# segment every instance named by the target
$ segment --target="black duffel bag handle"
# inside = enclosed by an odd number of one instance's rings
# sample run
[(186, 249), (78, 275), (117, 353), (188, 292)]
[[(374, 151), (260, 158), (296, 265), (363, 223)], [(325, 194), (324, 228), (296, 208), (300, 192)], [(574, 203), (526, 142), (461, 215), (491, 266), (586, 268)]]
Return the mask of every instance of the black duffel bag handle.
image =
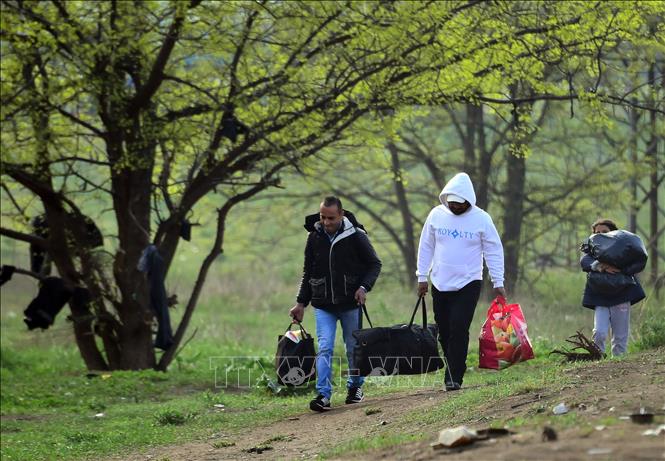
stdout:
[[(414, 308), (408, 327), (410, 328), (413, 324), (416, 314), (422, 301), (422, 325), (423, 329), (427, 329), (427, 313), (425, 297), (421, 295), (418, 299)], [(361, 307), (366, 318), (371, 328), (374, 328), (370, 318), (365, 304), (362, 304)]]
[(423, 330), (426, 330), (428, 325), (427, 320), (427, 313), (425, 297), (420, 295), (413, 310), (413, 312), (408, 326), (410, 329), (413, 324), (416, 314), (422, 301), (422, 326)]
[(301, 322), (298, 321), (294, 319), (295, 320), (294, 322), (292, 321), (287, 328), (286, 327), (285, 333), (291, 330), (291, 327), (295, 324), (297, 324), (301, 331), (303, 339), (309, 336)]
[[(361, 304), (361, 307), (364, 314), (370, 326), (370, 328), (373, 328), (373, 326), (367, 311), (366, 304)], [(360, 322), (359, 327), (361, 330), (362, 326), (362, 317)]]

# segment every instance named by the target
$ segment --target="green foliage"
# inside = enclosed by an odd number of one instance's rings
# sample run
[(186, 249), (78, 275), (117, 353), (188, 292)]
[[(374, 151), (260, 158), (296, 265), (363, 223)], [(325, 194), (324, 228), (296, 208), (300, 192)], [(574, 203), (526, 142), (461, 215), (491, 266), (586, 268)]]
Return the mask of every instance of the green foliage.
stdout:
[(420, 435), (408, 434), (382, 434), (372, 437), (358, 437), (346, 442), (342, 443), (338, 446), (320, 455), (318, 459), (334, 459), (344, 455), (352, 455), (356, 453), (362, 453), (371, 450), (376, 450), (420, 440), (424, 437)]
[[(607, 103), (622, 104), (627, 81), (639, 71), (612, 73), (613, 52), (643, 63), (651, 63), (663, 46), (654, 35), (662, 27), (651, 20), (664, 12), (662, 2), (540, 2), (476, 3), (436, 2), (358, 3), (295, 1), (258, 5), (252, 2), (89, 2), (83, 5), (9, 1), (2, 3), (2, 130), (3, 194), (11, 195), (12, 214), (7, 221), (25, 232), (29, 217), (48, 209), (50, 217), (61, 217), (50, 238), (57, 268), (71, 282), (80, 281), (96, 294), (95, 313), (101, 315), (107, 310), (121, 320), (138, 308), (134, 296), (142, 284), (140, 279), (125, 280), (120, 274), (133, 274), (142, 245), (156, 243), (170, 268), (178, 246), (180, 221), (194, 213), (205, 225), (214, 225), (213, 207), (226, 210), (279, 182), (288, 171), (312, 172), (321, 156), (327, 161), (340, 152), (362, 146), (357, 155), (375, 158), (378, 165), (388, 165), (386, 155), (378, 149), (388, 140), (400, 140), (400, 128), (434, 107), (453, 102), (496, 103), (496, 115), (505, 118), (514, 105), (504, 96), (519, 88), (521, 125), (512, 127), (513, 153), (522, 156), (534, 151), (526, 141), (537, 129), (529, 109), (538, 99), (576, 97), (601, 125)], [(101, 225), (104, 236), (115, 236), (101, 256), (74, 244), (77, 224), (63, 215), (62, 210), (88, 215)], [(402, 177), (413, 185), (419, 177), (385, 170), (373, 179)], [(247, 128), (235, 142), (228, 131), (232, 118)], [(215, 244), (208, 238), (211, 260), (222, 250), (222, 234)], [(108, 328), (122, 330), (123, 321)]]
[(65, 435), (66, 440), (71, 443), (77, 444), (84, 443), (92, 443), (97, 442), (100, 438), (99, 434), (80, 432), (82, 431), (77, 431)]
[(155, 423), (162, 426), (169, 425), (173, 425), (177, 426), (185, 424), (186, 421), (190, 419), (195, 416), (188, 414), (184, 414), (176, 410), (170, 409), (163, 409), (158, 412), (155, 416)]

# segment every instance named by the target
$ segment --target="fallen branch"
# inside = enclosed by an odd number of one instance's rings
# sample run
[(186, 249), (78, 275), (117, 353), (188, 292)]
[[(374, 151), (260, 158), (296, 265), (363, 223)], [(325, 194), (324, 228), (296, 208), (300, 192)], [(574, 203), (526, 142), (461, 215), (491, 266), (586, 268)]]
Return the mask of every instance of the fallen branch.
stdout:
[[(582, 361), (591, 361), (603, 359), (605, 355), (594, 342), (586, 337), (578, 330), (575, 335), (569, 337), (566, 341), (575, 346), (571, 349), (562, 348), (562, 350), (556, 349), (551, 351), (549, 355), (554, 354), (564, 355), (569, 362)], [(587, 352), (575, 352), (579, 350), (583, 350)]]

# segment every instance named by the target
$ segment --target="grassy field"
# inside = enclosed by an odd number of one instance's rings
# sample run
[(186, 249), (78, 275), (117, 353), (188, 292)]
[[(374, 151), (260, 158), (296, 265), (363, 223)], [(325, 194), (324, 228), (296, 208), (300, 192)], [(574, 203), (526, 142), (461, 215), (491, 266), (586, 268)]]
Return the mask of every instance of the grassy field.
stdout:
[[(271, 217), (270, 227), (284, 230), (277, 239), (262, 229), (260, 217), (266, 207), (257, 201), (242, 211), (257, 218), (255, 224), (232, 222), (228, 236), (229, 245), (210, 273), (188, 334), (195, 334), (166, 374), (150, 371), (88, 375), (75, 347), (65, 309), (48, 331), (26, 331), (21, 312), (36, 293), (36, 283), (20, 275), (3, 287), (0, 320), (1, 346), (1, 458), (9, 460), (71, 459), (94, 458), (131, 452), (152, 446), (211, 438), (222, 444), (227, 434), (304, 412), (312, 392), (287, 393), (270, 390), (271, 364), (277, 337), (289, 324), (288, 310), (293, 304), (299, 278), (304, 231), (287, 213)], [(500, 374), (471, 369), (465, 383), (482, 385), (504, 379), (507, 384), (519, 377), (520, 386), (535, 386), (542, 380), (563, 379), (557, 372), (558, 362), (546, 354), (579, 329), (591, 334), (592, 312), (579, 306), (584, 279), (578, 271), (558, 269), (546, 272), (535, 285), (522, 288), (523, 294), (511, 297), (523, 307), (538, 359)], [(413, 287), (403, 287), (384, 275), (369, 296), (368, 307), (375, 325), (388, 325), (408, 321), (415, 299)], [(178, 321), (210, 236), (204, 225), (191, 243), (182, 243), (167, 282), (168, 291), (177, 293), (181, 304), (172, 311), (173, 324)], [(665, 321), (659, 300), (649, 299), (633, 310), (631, 350), (662, 344), (665, 333)], [(427, 414), (429, 418), (444, 419), (451, 412), (491, 397), (486, 391), (465, 393), (465, 399)], [(472, 326), (469, 365), (477, 364), (477, 336), (489, 302), (480, 301)], [(2, 241), (3, 263), (26, 264), (27, 247)], [(368, 384), (368, 395), (379, 395), (409, 388), (409, 381), (398, 380), (399, 387), (376, 381)], [(338, 450), (356, 450), (394, 441), (358, 440)], [(223, 375), (241, 370), (241, 386), (223, 387)], [(255, 357), (236, 362), (236, 369), (229, 369), (221, 356)], [(439, 386), (440, 376), (434, 375), (417, 385)], [(307, 311), (304, 326), (314, 332), (313, 315)], [(520, 392), (519, 386), (498, 386), (504, 393)], [(336, 352), (343, 356), (341, 338), (338, 334)], [(292, 210), (304, 216), (304, 210)]]
[[(136, 450), (149, 446), (195, 440), (274, 421), (303, 411), (311, 393), (306, 391), (296, 395), (277, 396), (265, 386), (272, 377), (270, 365), (277, 337), (289, 324), (287, 312), (293, 301), (296, 279), (290, 283), (255, 272), (251, 283), (222, 264), (217, 266), (192, 323), (191, 331), (198, 331), (166, 374), (150, 371), (136, 373), (116, 372), (88, 377), (72, 341), (70, 327), (63, 314), (48, 331), (25, 331), (20, 310), (32, 295), (34, 287), (18, 284), (15, 289), (3, 295), (1, 324), (2, 330), (2, 459), (67, 459), (90, 458)], [(551, 279), (539, 285), (538, 300), (520, 297), (539, 359), (500, 375), (510, 382), (512, 373), (524, 373), (523, 386), (534, 380), (557, 379), (557, 363), (546, 354), (579, 328), (591, 329), (591, 312), (575, 304), (581, 288), (573, 276), (551, 273)], [(369, 307), (375, 323), (383, 325), (407, 321), (414, 299), (411, 290), (384, 283), (369, 298)], [(238, 361), (243, 376), (252, 375), (252, 381), (241, 379), (242, 388), (225, 387), (222, 378), (226, 371), (222, 356), (256, 356), (260, 359)], [(651, 300), (636, 309), (632, 326), (634, 340), (640, 339), (641, 322), (657, 305)], [(472, 327), (470, 365), (477, 363), (477, 335), (486, 304), (480, 303)], [(468, 376), (468, 384), (482, 384), (496, 379), (498, 375), (473, 369)], [(380, 383), (369, 383), (367, 392), (372, 395), (402, 390), (410, 385), (388, 386)], [(444, 418), (457, 407), (445, 407), (428, 414), (428, 418)], [(425, 383), (426, 387), (440, 385), (435, 374)], [(312, 314), (305, 318), (306, 329), (314, 330)], [(359, 441), (355, 445), (340, 449), (356, 450), (367, 442)], [(483, 400), (487, 395), (471, 393), (468, 398)], [(561, 294), (558, 286), (574, 287)], [(510, 387), (501, 386), (502, 392), (513, 392)], [(338, 336), (337, 351), (341, 354), (341, 340)], [(455, 405), (470, 405), (474, 403), (459, 401)], [(259, 379), (266, 369), (268, 377)]]

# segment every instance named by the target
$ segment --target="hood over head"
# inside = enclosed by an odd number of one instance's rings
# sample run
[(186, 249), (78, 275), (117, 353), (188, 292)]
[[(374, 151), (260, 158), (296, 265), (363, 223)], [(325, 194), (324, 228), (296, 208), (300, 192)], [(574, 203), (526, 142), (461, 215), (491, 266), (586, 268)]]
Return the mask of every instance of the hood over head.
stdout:
[(472, 182), (468, 174), (460, 172), (448, 181), (439, 195), (439, 198), (442, 204), (447, 207), (447, 195), (452, 194), (463, 198), (471, 204), (471, 206), (475, 206), (476, 202), (476, 197)]
[[(316, 213), (305, 217), (305, 221), (304, 228), (309, 232), (313, 231), (318, 230), (315, 225), (320, 222), (320, 215), (318, 212)], [(366, 232), (364, 226), (358, 222), (354, 215), (349, 211), (344, 209), (344, 217), (346, 217), (354, 227), (361, 229)]]

